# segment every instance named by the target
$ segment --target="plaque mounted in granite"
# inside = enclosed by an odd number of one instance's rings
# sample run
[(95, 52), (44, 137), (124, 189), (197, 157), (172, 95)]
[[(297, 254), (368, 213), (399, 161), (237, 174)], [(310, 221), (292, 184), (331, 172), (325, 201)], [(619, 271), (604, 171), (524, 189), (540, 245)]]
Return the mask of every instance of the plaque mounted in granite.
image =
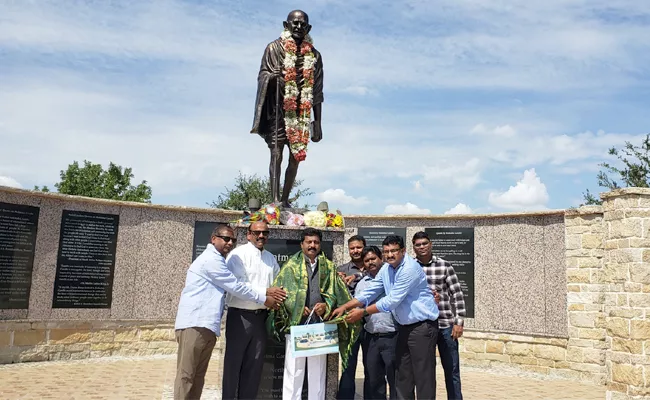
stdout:
[(38, 222), (40, 209), (37, 207), (0, 202), (0, 309), (28, 309), (35, 252)]
[(401, 236), (404, 240), (405, 244), (407, 243), (406, 232), (406, 228), (388, 227), (359, 227), (357, 234), (362, 236), (365, 238), (367, 246), (376, 246), (382, 249), (382, 243), (385, 238), (390, 235), (394, 235)]
[(111, 308), (112, 292), (119, 222), (119, 215), (64, 210), (62, 215), (56, 273), (54, 285), (53, 308)]
[(475, 263), (474, 242), (474, 228), (446, 227), (437, 227), (435, 228), (426, 228), (425, 231), (430, 237), (432, 244), (432, 251), (435, 256), (442, 258), (451, 263), (458, 277), (464, 296), (466, 311), (466, 318), (474, 318), (475, 312), (475, 274), (474, 267)]
[(225, 223), (220, 222), (202, 221), (196, 221), (194, 227), (194, 232), (192, 250), (192, 262), (204, 251), (206, 247), (211, 241), (211, 237), (212, 233), (217, 226), (222, 225), (228, 225)]

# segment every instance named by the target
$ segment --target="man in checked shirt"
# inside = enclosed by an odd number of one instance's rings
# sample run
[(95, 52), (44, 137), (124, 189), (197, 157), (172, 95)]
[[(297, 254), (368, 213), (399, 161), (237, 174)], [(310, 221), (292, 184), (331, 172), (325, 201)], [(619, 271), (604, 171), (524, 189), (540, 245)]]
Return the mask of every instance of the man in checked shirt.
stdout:
[(450, 263), (432, 254), (432, 244), (427, 233), (421, 231), (414, 234), (412, 241), (417, 261), (422, 266), (427, 278), (429, 288), (441, 297), (438, 304), (439, 312), (439, 332), (437, 344), (444, 372), (447, 396), (448, 400), (462, 400), (459, 362), (458, 339), (463, 334), (463, 319), (466, 314), (464, 299), (460, 284), (454, 269)]

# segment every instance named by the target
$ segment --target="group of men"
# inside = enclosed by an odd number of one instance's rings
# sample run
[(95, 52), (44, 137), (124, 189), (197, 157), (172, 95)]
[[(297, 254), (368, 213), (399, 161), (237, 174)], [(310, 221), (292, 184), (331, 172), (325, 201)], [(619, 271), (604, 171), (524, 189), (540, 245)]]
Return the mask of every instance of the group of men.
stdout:
[(354, 399), (358, 355), (361, 348), (365, 375), (363, 393), (364, 399), (381, 399), (391, 398), (418, 399), (434, 399), (436, 388), (435, 371), (437, 346), (444, 371), (448, 399), (462, 399), (459, 372), (458, 339), (462, 334), (464, 311), (463, 295), (453, 267), (447, 262), (432, 255), (430, 238), (422, 231), (413, 236), (414, 258), (408, 255), (402, 236), (387, 236), (381, 247), (367, 246), (364, 237), (356, 235), (348, 239), (349, 262), (337, 268), (321, 249), (322, 231), (312, 228), (304, 228), (300, 242), (301, 250), (292, 256), (280, 267), (275, 256), (265, 249), (270, 233), (268, 225), (259, 220), (248, 227), (246, 244), (236, 246), (236, 234), (229, 225), (219, 225), (212, 233), (210, 242), (189, 268), (179, 303), (175, 326), (178, 349), (174, 399), (200, 399), (211, 355), (221, 331), (222, 318), (227, 305), (225, 328), (226, 343), (223, 366), (222, 399), (257, 399), (268, 339), (286, 343), (282, 395), (283, 399), (301, 399), (304, 379), (307, 371), (308, 399), (325, 399), (327, 355), (295, 357), (289, 344), (290, 327), (309, 323), (318, 323), (341, 317), (348, 323), (337, 324), (343, 368), (337, 399)]

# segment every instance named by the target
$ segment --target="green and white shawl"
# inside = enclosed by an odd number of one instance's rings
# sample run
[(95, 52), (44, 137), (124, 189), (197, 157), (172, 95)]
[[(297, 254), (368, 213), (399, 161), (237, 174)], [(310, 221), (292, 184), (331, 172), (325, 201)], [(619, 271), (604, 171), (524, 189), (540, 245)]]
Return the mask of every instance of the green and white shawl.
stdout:
[[(287, 294), (287, 298), (277, 311), (270, 310), (266, 323), (268, 335), (279, 343), (284, 343), (285, 335), (290, 333), (290, 327), (300, 325), (306, 301), (308, 286), (308, 277), (305, 256), (301, 250), (284, 263), (278, 275), (274, 281), (273, 286), (278, 287), (283, 287)], [(336, 323), (338, 332), (340, 354), (343, 368), (347, 367), (348, 357), (354, 343), (357, 339), (362, 328), (361, 321), (349, 325), (342, 317), (328, 322), (327, 319), (333, 310), (351, 300), (351, 296), (344, 282), (338, 275), (335, 265), (321, 252), (317, 258), (321, 294), (326, 305), (326, 311), (323, 317), (326, 323)]]

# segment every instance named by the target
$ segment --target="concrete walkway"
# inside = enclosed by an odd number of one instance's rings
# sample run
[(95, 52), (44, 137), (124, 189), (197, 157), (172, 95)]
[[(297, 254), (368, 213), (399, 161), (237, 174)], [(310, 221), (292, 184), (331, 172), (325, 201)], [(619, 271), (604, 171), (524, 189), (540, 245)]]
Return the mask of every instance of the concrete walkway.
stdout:
[[(67, 400), (80, 399), (159, 399), (172, 399), (172, 387), (175, 374), (175, 356), (154, 356), (150, 357), (130, 358), (115, 357), (63, 362), (43, 362), (6, 365), (0, 365), (0, 399), (6, 400), (21, 399), (63, 399)], [(522, 374), (503, 371), (489, 371), (466, 367), (461, 367), (464, 397), (469, 400), (498, 399), (512, 399), (601, 400), (605, 399), (605, 387), (565, 380), (549, 379), (542, 379), (531, 374)], [(203, 399), (220, 399), (219, 387), (221, 378), (218, 361), (213, 359), (207, 375)], [(438, 399), (446, 399), (444, 383), (440, 369), (438, 367)], [(357, 393), (361, 392), (363, 379), (357, 380)], [(361, 366), (357, 372), (357, 378), (364, 377)]]

